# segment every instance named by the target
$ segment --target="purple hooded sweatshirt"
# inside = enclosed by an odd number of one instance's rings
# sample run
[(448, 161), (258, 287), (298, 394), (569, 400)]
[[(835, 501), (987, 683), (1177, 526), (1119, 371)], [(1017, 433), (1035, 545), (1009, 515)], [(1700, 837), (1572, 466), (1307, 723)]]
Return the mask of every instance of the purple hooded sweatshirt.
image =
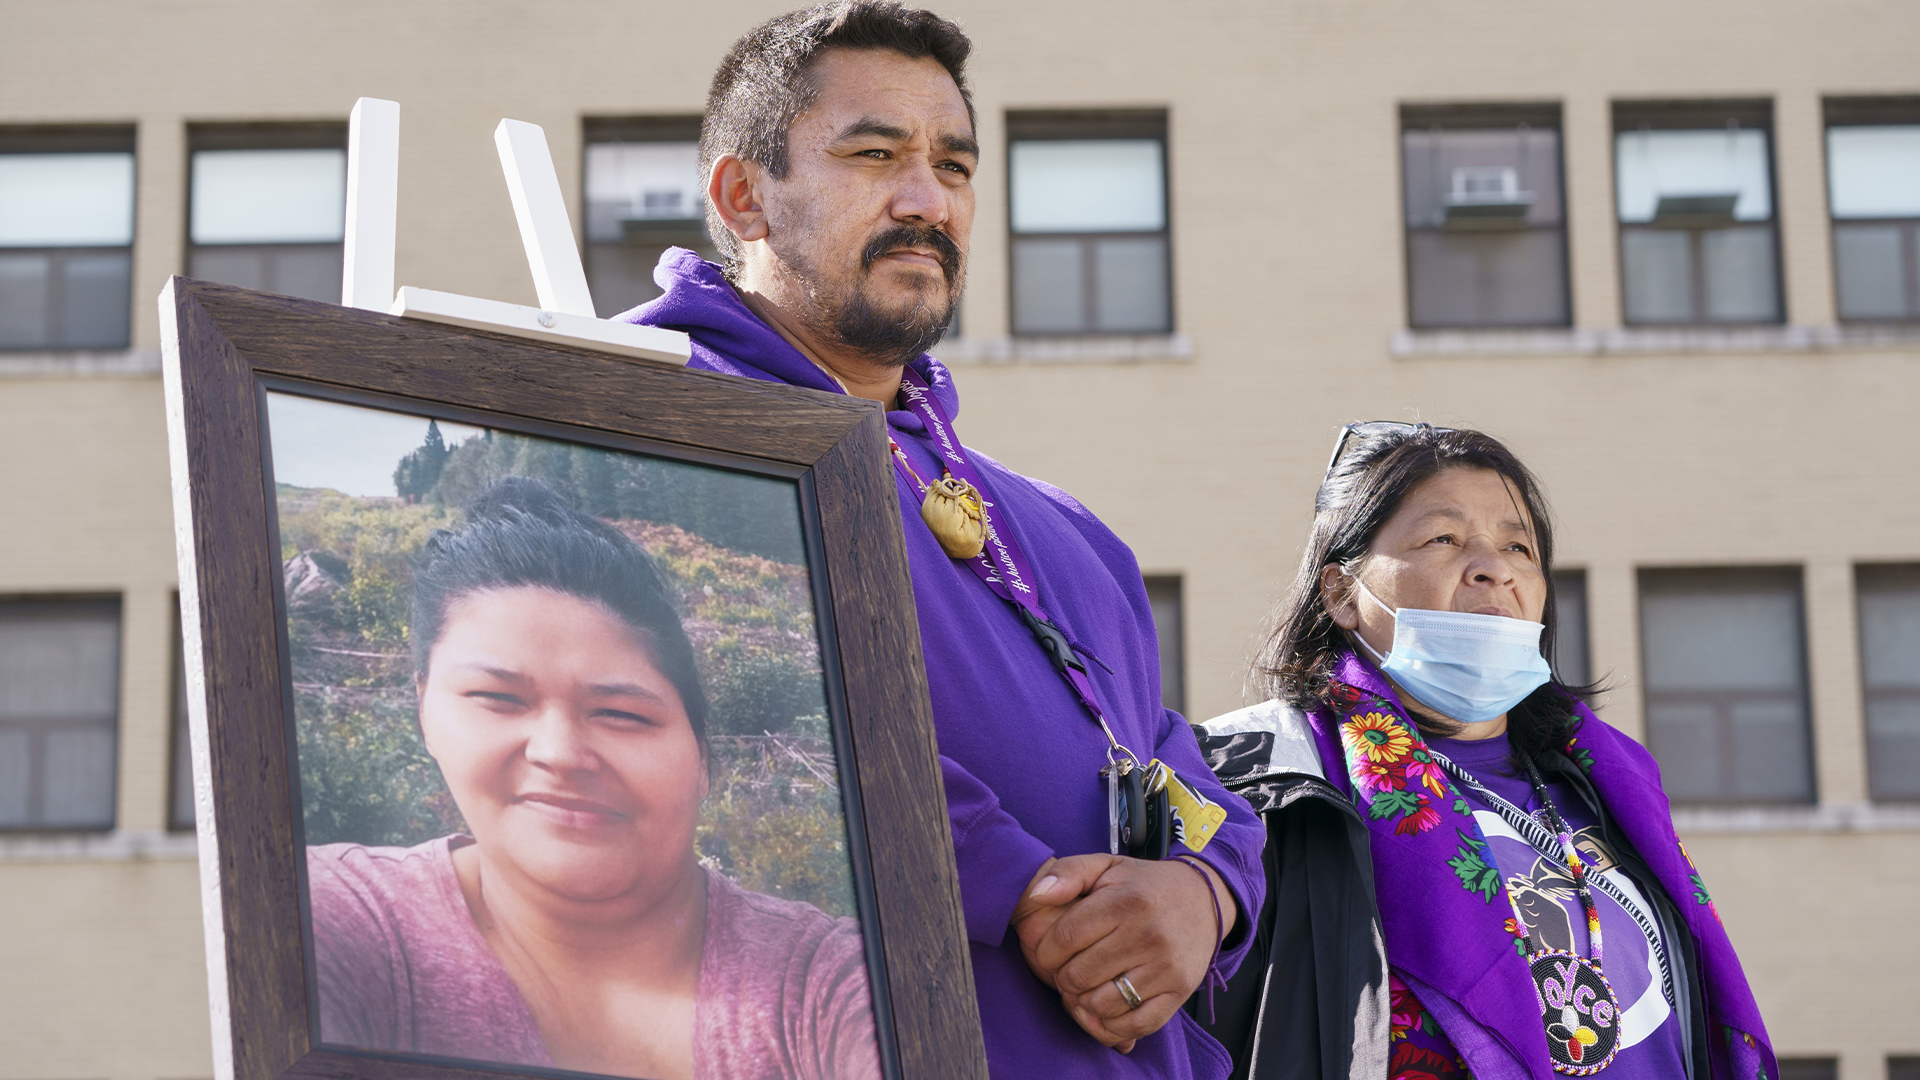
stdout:
[[(1031, 974), (1008, 922), (1026, 886), (1047, 857), (1107, 851), (1107, 811), (1098, 769), (1105, 763), (1105, 739), (1014, 611), (965, 566), (943, 552), (919, 517), (920, 496), (896, 475), (987, 1055), (994, 1076), (1058, 1079), (1087, 1077), (1224, 1078), (1231, 1068), (1230, 1056), (1182, 1011), (1126, 1056), (1098, 1044), (1069, 1018), (1056, 993)], [(1100, 662), (1087, 665), (1115, 733), (1143, 760), (1157, 756), (1230, 813), (1201, 856), (1225, 881), (1241, 917), (1218, 961), (1223, 975), (1235, 969), (1250, 939), (1244, 930), (1264, 899), (1263, 828), (1242, 799), (1225, 792), (1209, 771), (1186, 721), (1162, 706), (1156, 636), (1141, 576), (1131, 551), (1079, 503), (1055, 487), (1018, 475), (971, 449), (967, 450), (988, 485), (997, 527), (1011, 530), (1030, 558), (1042, 605), (1073, 642)], [(683, 249), (668, 249), (654, 274), (665, 295), (619, 318), (689, 333), (694, 368), (839, 393), (835, 382), (746, 307), (718, 268)], [(908, 411), (889, 412), (890, 433), (923, 478), (941, 474), (922, 420)], [(950, 372), (929, 355), (912, 361), (950, 418), (958, 414), (958, 398)]]

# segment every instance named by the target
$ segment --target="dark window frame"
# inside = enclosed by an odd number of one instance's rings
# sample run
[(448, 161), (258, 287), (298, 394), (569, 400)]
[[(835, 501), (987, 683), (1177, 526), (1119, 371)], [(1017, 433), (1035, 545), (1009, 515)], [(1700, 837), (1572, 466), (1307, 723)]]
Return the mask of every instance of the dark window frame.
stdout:
[[(1165, 108), (1075, 109), (1010, 109), (1005, 112), (1004, 198), (1008, 208), (1006, 294), (1009, 336), (1042, 340), (1103, 339), (1176, 334), (1180, 325), (1176, 301), (1173, 205), (1173, 172), (1170, 110)], [(1114, 139), (1155, 139), (1161, 144), (1162, 186), (1162, 227), (1159, 231), (1089, 232), (1016, 232), (1012, 220), (1013, 185), (1012, 148), (1017, 141), (1089, 141)], [(1096, 330), (1098, 294), (1093, 266), (1098, 243), (1103, 240), (1152, 238), (1159, 237), (1163, 243), (1167, 321), (1163, 330), (1134, 331)], [(1020, 330), (1015, 327), (1017, 292), (1015, 246), (1024, 236), (1078, 242), (1082, 269), (1089, 286), (1082, 295), (1081, 330)]]
[[(1574, 323), (1571, 234), (1568, 228), (1565, 135), (1563, 112), (1561, 102), (1534, 103), (1486, 103), (1432, 104), (1404, 103), (1400, 106), (1396, 138), (1399, 164), (1398, 209), (1402, 246), (1404, 325), (1413, 330), (1500, 330), (1570, 328)], [(1523, 226), (1518, 232), (1557, 232), (1561, 240), (1562, 303), (1566, 318), (1556, 321), (1520, 323), (1483, 322), (1465, 323), (1422, 323), (1415, 320), (1415, 274), (1413, 244), (1414, 233), (1443, 230), (1410, 225), (1406, 220), (1408, 189), (1405, 136), (1410, 131), (1486, 131), (1522, 127), (1551, 129), (1557, 134), (1555, 168), (1561, 211), (1558, 226)]]
[[(90, 245), (82, 246), (0, 247), (0, 255), (48, 257), (54, 270), (68, 258), (90, 255), (115, 254), (125, 258), (128, 266), (128, 290), (125, 302), (128, 322), (126, 339), (117, 345), (60, 343), (14, 346), (0, 345), (0, 353), (81, 352), (130, 348), (132, 336), (133, 255), (139, 236), (139, 157), (137, 128), (131, 124), (0, 124), (0, 154), (125, 153), (133, 156), (135, 173), (130, 214), (131, 230), (128, 244), (121, 246)], [(56, 311), (63, 296), (60, 273), (50, 273), (48, 306)]]
[[(1149, 598), (1150, 611), (1156, 590), (1170, 590), (1174, 605), (1175, 619), (1170, 635), (1155, 613), (1156, 646), (1160, 659), (1162, 679), (1162, 706), (1184, 715), (1189, 704), (1187, 695), (1186, 632), (1187, 624), (1185, 574), (1143, 574), (1143, 583)], [(1171, 637), (1175, 654), (1169, 659), (1162, 644)], [(1169, 667), (1175, 677), (1170, 694), (1167, 677)]]
[(185, 691), (185, 664), (183, 626), (178, 593), (175, 592), (171, 609), (174, 633), (171, 644), (173, 661), (169, 676), (168, 784), (165, 809), (166, 829), (170, 832), (193, 832), (197, 826), (191, 787), (190, 750), (187, 755), (187, 813), (183, 818), (178, 812), (181, 795), (181, 740), (189, 722)]
[[(1833, 216), (1831, 186), (1827, 187), (1827, 205), (1835, 318), (1840, 323), (1869, 326), (1909, 326), (1920, 322), (1920, 215), (1883, 218), (1837, 218)], [(1895, 227), (1901, 230), (1901, 253), (1907, 275), (1907, 315), (1896, 317), (1850, 317), (1843, 314), (1839, 243), (1843, 228)], [(1869, 97), (1827, 97), (1822, 99), (1822, 123), (1823, 185), (1830, 185), (1831, 163), (1826, 135), (1834, 128), (1883, 125), (1920, 126), (1920, 95)]]
[[(1596, 681), (1592, 663), (1592, 631), (1590, 576), (1584, 567), (1555, 567), (1551, 573), (1554, 580), (1556, 633), (1554, 665), (1556, 677), (1567, 685), (1589, 685)], [(1568, 657), (1562, 652), (1559, 639), (1569, 625), (1566, 602), (1569, 586), (1574, 586), (1578, 593), (1580, 655), (1578, 659), (1581, 680), (1576, 683), (1567, 681), (1565, 677)]]
[(344, 238), (338, 242), (236, 243), (195, 243), (192, 233), (193, 165), (195, 155), (202, 151), (255, 150), (348, 149), (349, 122), (327, 120), (288, 121), (190, 122), (187, 126), (187, 144), (183, 164), (182, 256), (189, 276), (194, 276), (194, 259), (201, 250), (260, 255), (338, 252), (344, 265)]
[[(1799, 704), (1805, 727), (1806, 744), (1805, 779), (1807, 798), (1765, 798), (1723, 795), (1705, 798), (1685, 798), (1669, 795), (1674, 804), (1693, 807), (1816, 806), (1820, 797), (1817, 730), (1813, 708), (1811, 658), (1809, 648), (1805, 567), (1798, 565), (1719, 566), (1643, 566), (1636, 572), (1637, 616), (1641, 657), (1640, 683), (1647, 744), (1651, 752), (1654, 741), (1652, 715), (1657, 696), (1684, 703), (1710, 704), (1716, 707), (1717, 749), (1725, 762), (1732, 745), (1731, 724), (1720, 705), (1739, 691), (1655, 691), (1646, 675), (1647, 640), (1646, 597), (1657, 590), (1648, 586), (1663, 580), (1714, 584), (1714, 591), (1734, 591), (1742, 582), (1779, 587), (1791, 582), (1795, 605), (1795, 645), (1800, 666)], [(1779, 700), (1779, 695), (1769, 692), (1751, 692), (1756, 699)]]
[(1875, 688), (1868, 683), (1867, 660), (1867, 636), (1861, 599), (1875, 585), (1891, 585), (1896, 589), (1909, 584), (1920, 588), (1920, 562), (1912, 563), (1859, 563), (1854, 566), (1854, 587), (1856, 628), (1859, 638), (1858, 658), (1863, 730), (1862, 744), (1868, 778), (1868, 799), (1877, 803), (1909, 804), (1920, 801), (1920, 794), (1884, 794), (1876, 782), (1876, 763), (1882, 759), (1876, 750), (1869, 712), (1876, 703), (1884, 700), (1920, 702), (1920, 689), (1892, 688)]
[[(1778, 151), (1772, 98), (1665, 100), (1616, 99), (1611, 104), (1610, 188), (1613, 201), (1621, 325), (1664, 329), (1768, 327), (1787, 323), (1786, 285), (1780, 225), (1781, 212), (1778, 179)], [(1761, 130), (1766, 137), (1770, 217), (1764, 222), (1738, 222), (1731, 226), (1673, 227), (1644, 222), (1628, 223), (1619, 219), (1619, 135), (1642, 130), (1721, 131), (1736, 123), (1741, 130)], [(1775, 318), (1768, 320), (1715, 320), (1706, 318), (1707, 288), (1702, 253), (1704, 234), (1717, 229), (1764, 225), (1771, 233)], [(1629, 232), (1683, 232), (1689, 235), (1691, 264), (1689, 305), (1694, 317), (1677, 321), (1634, 321), (1627, 311), (1628, 275), (1625, 248)]]
[[(687, 218), (658, 218), (659, 225), (640, 230), (654, 235), (637, 237), (631, 229), (621, 243), (592, 240), (589, 233), (587, 188), (589, 148), (595, 145), (643, 143), (698, 143), (703, 118), (697, 114), (676, 114), (587, 116), (582, 118), (579, 175), (580, 210), (577, 230), (584, 270), (591, 289), (596, 276), (596, 254), (605, 259), (604, 251), (609, 248), (671, 246), (689, 247), (716, 261), (719, 253), (713, 243), (704, 192), (699, 194), (696, 212)], [(605, 308), (598, 296), (594, 306), (607, 319), (632, 307)]]
[[(0, 593), (0, 608), (16, 604), (59, 604), (112, 606), (118, 635), (113, 675), (111, 732), (114, 736), (111, 767), (107, 780), (108, 812), (105, 824), (91, 825), (36, 823), (20, 825), (0, 825), (0, 836), (89, 834), (98, 835), (111, 833), (119, 827), (119, 795), (122, 761), (124, 714), (122, 697), (125, 689), (126, 647), (126, 598), (120, 593), (53, 592), (49, 593)], [(33, 793), (42, 791), (39, 773), (30, 776), (29, 805), (35, 803)], [(44, 796), (38, 801), (44, 807)]]

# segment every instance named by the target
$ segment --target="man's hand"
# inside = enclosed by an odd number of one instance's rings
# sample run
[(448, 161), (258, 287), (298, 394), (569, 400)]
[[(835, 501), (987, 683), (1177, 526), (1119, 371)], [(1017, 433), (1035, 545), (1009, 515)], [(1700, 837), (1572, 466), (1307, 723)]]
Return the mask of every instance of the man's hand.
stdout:
[[(1136, 1040), (1161, 1028), (1204, 978), (1217, 941), (1212, 898), (1196, 869), (1204, 871), (1222, 900), (1223, 930), (1230, 930), (1236, 914), (1230, 894), (1209, 867), (1177, 865), (1178, 860), (1152, 862), (1107, 855), (1085, 855), (1053, 860), (1041, 868), (1011, 920), (1029, 965), (1040, 979), (1061, 992), (1064, 1006), (1080, 1025), (1102, 1043), (1127, 1053)], [(1138, 1009), (1129, 1006), (1114, 979), (1124, 973), (1142, 1001)]]

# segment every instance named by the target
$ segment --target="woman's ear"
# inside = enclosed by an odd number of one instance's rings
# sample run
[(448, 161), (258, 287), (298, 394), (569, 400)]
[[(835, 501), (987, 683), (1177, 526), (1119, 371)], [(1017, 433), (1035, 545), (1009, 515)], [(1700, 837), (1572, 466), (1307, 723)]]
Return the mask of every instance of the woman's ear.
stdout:
[(744, 244), (765, 239), (769, 232), (766, 211), (762, 202), (760, 186), (766, 175), (758, 166), (734, 154), (722, 154), (714, 162), (709, 175), (707, 196), (721, 222)]
[(1320, 576), (1320, 589), (1322, 605), (1329, 616), (1341, 629), (1352, 632), (1360, 626), (1358, 612), (1350, 584), (1353, 578), (1340, 564), (1330, 564), (1323, 567)]

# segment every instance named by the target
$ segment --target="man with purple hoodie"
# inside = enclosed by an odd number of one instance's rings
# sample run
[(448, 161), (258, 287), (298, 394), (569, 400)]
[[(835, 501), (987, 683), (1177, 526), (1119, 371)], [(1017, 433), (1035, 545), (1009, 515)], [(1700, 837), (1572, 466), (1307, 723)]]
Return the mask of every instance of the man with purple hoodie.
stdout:
[[(777, 17), (744, 36), (726, 55), (711, 87), (699, 151), (707, 182), (709, 228), (726, 266), (670, 249), (654, 274), (666, 294), (623, 318), (690, 334), (695, 368), (870, 398), (886, 407), (988, 1059), (996, 1076), (1225, 1078), (1232, 1062), (1179, 1006), (1237, 965), (1263, 897), (1262, 826), (1213, 779), (1185, 720), (1161, 706), (1156, 639), (1147, 598), (1131, 551), (1065, 492), (1009, 471), (951, 435), (959, 398), (950, 372), (925, 351), (941, 338), (962, 289), (980, 153), (963, 69), (971, 44), (956, 26), (930, 13), (867, 0), (846, 1)], [(1141, 846), (1156, 763), (1169, 767), (1177, 829), (1170, 850), (1132, 846), (1138, 857), (1110, 853), (1121, 841)], [(930, 491), (948, 514), (922, 516)]]

